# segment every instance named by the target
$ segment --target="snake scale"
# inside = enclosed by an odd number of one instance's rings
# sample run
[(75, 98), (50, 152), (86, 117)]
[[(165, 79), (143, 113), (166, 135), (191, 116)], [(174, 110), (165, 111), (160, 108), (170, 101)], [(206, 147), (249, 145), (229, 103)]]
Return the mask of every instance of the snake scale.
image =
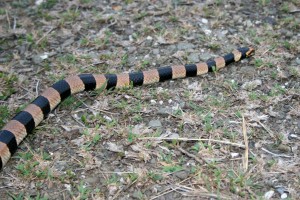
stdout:
[(222, 57), (218, 57), (201, 63), (194, 64), (178, 65), (162, 67), (146, 71), (117, 74), (84, 74), (71, 76), (63, 80), (58, 81), (48, 88), (25, 108), (25, 109), (14, 116), (0, 131), (0, 169), (2, 169), (9, 159), (17, 150), (18, 146), (27, 135), (32, 132), (37, 125), (65, 99), (71, 95), (79, 92), (93, 90), (101, 88), (110, 89), (124, 87), (131, 85), (136, 86), (145, 85), (168, 80), (173, 79), (189, 77), (200, 75), (218, 70), (226, 66), (231, 63), (239, 61), (254, 54), (254, 49), (250, 47), (241, 47)]

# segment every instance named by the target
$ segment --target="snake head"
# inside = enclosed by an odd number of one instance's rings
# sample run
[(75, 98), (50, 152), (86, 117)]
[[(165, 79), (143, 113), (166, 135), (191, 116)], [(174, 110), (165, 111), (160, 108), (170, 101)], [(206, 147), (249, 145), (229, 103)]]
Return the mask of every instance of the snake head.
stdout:
[(249, 48), (249, 49), (246, 53), (246, 57), (252, 56), (254, 54), (255, 50), (254, 48), (250, 47)]

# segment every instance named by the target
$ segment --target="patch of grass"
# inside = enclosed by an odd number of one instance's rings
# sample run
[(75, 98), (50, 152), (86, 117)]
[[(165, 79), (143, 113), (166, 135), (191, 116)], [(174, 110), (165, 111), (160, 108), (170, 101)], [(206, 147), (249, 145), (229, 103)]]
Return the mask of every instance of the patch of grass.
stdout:
[(204, 15), (206, 18), (210, 18), (216, 15), (215, 12), (215, 10), (208, 6), (205, 6), (201, 9), (203, 9)]
[(148, 178), (149, 177), (155, 182), (157, 182), (163, 180), (163, 176), (157, 173), (153, 172), (149, 172), (148, 174)]
[(72, 179), (76, 178), (76, 173), (71, 170), (72, 169), (67, 169), (64, 174), (65, 175), (61, 176), (58, 177), (61, 182), (65, 182), (70, 180), (74, 180)]
[(122, 66), (126, 66), (128, 63), (128, 56), (129, 58), (128, 54), (124, 54), (121, 58), (121, 64)]
[[(23, 152), (19, 153), (17, 157), (23, 160), (24, 160), (24, 162), (20, 164), (17, 165), (16, 168), (24, 177), (33, 178), (44, 179), (48, 179), (52, 177), (52, 175), (51, 170), (47, 167), (39, 167), (40, 163), (40, 162), (34, 159), (34, 155), (30, 152), (21, 153)], [(50, 158), (51, 158), (49, 154), (45, 152), (41, 152), (41, 156), (37, 155), (42, 159), (40, 160), (50, 160)]]
[(259, 98), (259, 94), (255, 91), (251, 91), (248, 95), (249, 99), (252, 100), (258, 100)]
[(280, 9), (282, 12), (287, 13), (290, 11), (289, 4), (288, 2), (283, 2), (283, 3)]
[(71, 96), (67, 98), (60, 104), (60, 105), (62, 109), (74, 110), (79, 107), (83, 104), (82, 101), (78, 101), (75, 97)]
[(62, 16), (63, 22), (66, 21), (66, 22), (70, 22), (74, 21), (80, 16), (80, 12), (75, 10), (68, 10), (64, 12), (63, 12)]
[(5, 100), (12, 94), (17, 90), (14, 87), (14, 86), (17, 81), (17, 77), (16, 76), (12, 74), (8, 74), (1, 72), (0, 73), (0, 86), (3, 88), (0, 91), (0, 100)]
[(262, 59), (255, 59), (255, 62), (254, 60), (255, 64), (254, 62), (255, 65), (258, 69), (260, 67), (264, 64), (263, 63)]
[(269, 94), (269, 96), (273, 97), (276, 96), (282, 95), (286, 93), (286, 89), (282, 86), (278, 84), (275, 84), (271, 90)]
[(244, 197), (246, 194), (246, 189), (249, 187), (253, 186), (253, 183), (252, 178), (241, 172), (237, 172), (232, 169), (233, 170), (229, 170), (227, 174), (227, 178), (229, 179), (230, 183), (230, 191), (234, 193), (240, 195), (238, 196)]
[(134, 20), (140, 20), (147, 16), (149, 14), (146, 12), (142, 12), (140, 13), (135, 16), (134, 15)]
[(21, 200), (26, 199), (23, 192), (17, 194), (13, 194), (9, 192), (8, 195), (14, 200)]
[(184, 168), (183, 167), (178, 165), (171, 165), (167, 166), (163, 166), (163, 171), (168, 173), (172, 173), (175, 172), (180, 171)]
[(229, 102), (224, 99), (224, 97), (212, 96), (213, 95), (209, 96), (208, 95), (207, 102), (208, 102), (210, 106), (220, 108), (218, 109), (220, 113), (221, 112), (223, 108), (224, 109), (225, 109), (229, 107)]
[(267, 6), (265, 5), (270, 4), (271, 0), (259, 0), (259, 4), (263, 6)]
[(88, 199), (89, 195), (91, 192), (91, 190), (81, 181), (79, 185), (78, 187), (77, 185), (77, 189), (79, 193), (79, 199)]
[(88, 151), (100, 141), (101, 141), (102, 137), (101, 136), (98, 132), (97, 130), (99, 129), (99, 125), (97, 124), (95, 128), (93, 130), (89, 129), (86, 129), (83, 131), (83, 135), (85, 135), (85, 142), (83, 146), (84, 146), (84, 149)]
[(173, 15), (169, 17), (169, 21), (174, 22), (178, 22), (179, 18), (178, 20), (178, 17), (177, 17)]
[(126, 175), (125, 173), (125, 177), (128, 181), (129, 179), (130, 184), (131, 183), (137, 180), (139, 176), (138, 175), (137, 173), (127, 173)]
[(1, 8), (0, 9), (0, 15), (5, 15), (6, 13), (5, 9)]
[(95, 0), (80, 0), (80, 3), (84, 4), (88, 4), (93, 2)]
[(41, 4), (40, 7), (40, 8), (47, 9), (52, 9), (58, 2), (58, 0), (47, 0)]
[(107, 181), (106, 181), (108, 185), (113, 184), (118, 184), (119, 183), (119, 179), (117, 175), (116, 174), (112, 174), (108, 179)]
[(217, 43), (210, 43), (209, 45), (208, 43), (208, 48), (210, 48), (212, 50), (217, 50), (221, 48), (221, 45)]
[(30, 6), (32, 2), (31, 0), (20, 0), (16, 1), (12, 1), (11, 6), (14, 8), (26, 8)]
[(204, 128), (205, 131), (208, 132), (212, 131), (214, 128), (212, 124), (212, 122), (213, 116), (212, 118), (211, 113), (208, 113), (208, 114), (204, 116), (203, 120)]
[(8, 106), (2, 105), (0, 105), (0, 114), (1, 112), (0, 117), (0, 127), (3, 127), (4, 126), (6, 121), (10, 115), (9, 109)]
[(60, 61), (62, 63), (72, 64), (76, 64), (77, 63), (77, 59), (75, 55), (71, 54), (65, 54), (63, 55), (59, 57), (58, 56), (58, 61)]
[(288, 70), (289, 68), (289, 73), (293, 76), (297, 78), (300, 78), (300, 70), (297, 69), (299, 68), (293, 67), (289, 67)]
[(26, 34), (26, 40), (28, 43), (33, 45), (35, 42), (35, 37), (34, 39), (33, 34), (29, 33), (30, 34)]
[(143, 69), (149, 66), (150, 66), (150, 61), (148, 60), (143, 60), (141, 64), (141, 68)]

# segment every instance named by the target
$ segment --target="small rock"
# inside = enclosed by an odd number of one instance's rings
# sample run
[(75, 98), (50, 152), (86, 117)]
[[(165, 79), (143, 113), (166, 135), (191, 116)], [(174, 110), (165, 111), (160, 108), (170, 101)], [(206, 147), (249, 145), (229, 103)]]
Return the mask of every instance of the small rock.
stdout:
[(269, 200), (267, 199), (271, 199), (275, 192), (272, 190), (269, 191), (264, 194), (264, 199)]
[(197, 53), (192, 53), (188, 56), (188, 60), (193, 63), (195, 63), (199, 62), (199, 54)]
[(64, 41), (64, 43), (62, 45), (62, 49), (63, 49), (68, 46), (70, 46), (73, 42), (74, 44), (74, 37), (72, 37)]
[(94, 184), (98, 182), (99, 182), (99, 177), (95, 176), (96, 177), (90, 177), (86, 179), (85, 178), (85, 182), (92, 184)]
[(242, 85), (242, 89), (244, 89), (250, 91), (251, 91), (261, 85), (262, 85), (262, 81), (260, 80), (254, 80), (252, 81), (246, 82)]
[(208, 20), (204, 18), (202, 18), (201, 21), (203, 24), (207, 24), (208, 22)]
[(150, 102), (153, 106), (154, 105), (157, 103), (156, 100), (151, 99)]
[(207, 35), (209, 35), (213, 32), (212, 31), (208, 29), (204, 29), (204, 33)]
[(160, 121), (161, 120), (151, 120), (148, 124), (148, 126), (154, 128), (158, 128), (162, 127), (162, 125)]
[(124, 152), (123, 147), (122, 145), (118, 145), (114, 143), (110, 142), (108, 142), (107, 145), (108, 145), (107, 149), (110, 151), (118, 153), (120, 153)]
[(179, 134), (175, 133), (173, 133), (167, 137), (171, 139), (175, 139), (179, 138)]
[(254, 67), (250, 67), (246, 66), (247, 67), (242, 67), (240, 68), (240, 72), (246, 77), (253, 77), (253, 74), (254, 76), (257, 72)]
[(153, 49), (152, 52), (154, 55), (158, 55), (160, 53), (159, 49)]
[(275, 19), (272, 17), (268, 16), (264, 18), (264, 22), (265, 22), (273, 26), (277, 24)]
[(300, 65), (300, 58), (298, 56), (295, 60), (296, 64)]
[(183, 170), (181, 171), (175, 172), (174, 175), (178, 178), (182, 180), (186, 179), (189, 175), (189, 173), (187, 171)]
[(207, 53), (204, 53), (199, 55), (200, 59), (200, 60), (205, 61), (206, 61), (211, 58), (211, 54)]
[(145, 39), (149, 40), (153, 40), (154, 39), (150, 36), (146, 36), (148, 37)]
[(33, 63), (38, 65), (39, 64), (43, 61), (43, 60), (40, 55), (34, 55), (32, 58)]
[(171, 112), (172, 114), (172, 109), (167, 107), (168, 108), (160, 108), (157, 113), (164, 116), (168, 116)]
[(231, 158), (235, 158), (239, 156), (239, 153), (231, 153)]
[(66, 189), (66, 190), (71, 191), (71, 185), (69, 184), (64, 184), (64, 185)]
[(191, 43), (188, 43), (182, 42), (177, 45), (178, 50), (180, 50), (193, 49), (194, 47), (195, 46)]

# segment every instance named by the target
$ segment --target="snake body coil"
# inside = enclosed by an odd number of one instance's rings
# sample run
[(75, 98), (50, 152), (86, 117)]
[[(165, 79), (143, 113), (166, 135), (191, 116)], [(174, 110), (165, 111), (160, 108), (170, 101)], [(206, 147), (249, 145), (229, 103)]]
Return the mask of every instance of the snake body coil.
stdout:
[(65, 99), (71, 95), (79, 92), (103, 88), (107, 89), (125, 87), (131, 85), (136, 86), (150, 84), (167, 80), (181, 78), (196, 76), (217, 70), (224, 67), (233, 62), (236, 62), (252, 55), (254, 51), (254, 48), (242, 47), (222, 57), (215, 58), (203, 63), (171, 66), (163, 67), (147, 71), (129, 73), (97, 75), (98, 74), (84, 74), (72, 76), (57, 82), (47, 89), (23, 110), (20, 112), (0, 130), (0, 170), (7, 163), (9, 159), (17, 150), (18, 146), (27, 135), (32, 132), (35, 127), (52, 111)]

